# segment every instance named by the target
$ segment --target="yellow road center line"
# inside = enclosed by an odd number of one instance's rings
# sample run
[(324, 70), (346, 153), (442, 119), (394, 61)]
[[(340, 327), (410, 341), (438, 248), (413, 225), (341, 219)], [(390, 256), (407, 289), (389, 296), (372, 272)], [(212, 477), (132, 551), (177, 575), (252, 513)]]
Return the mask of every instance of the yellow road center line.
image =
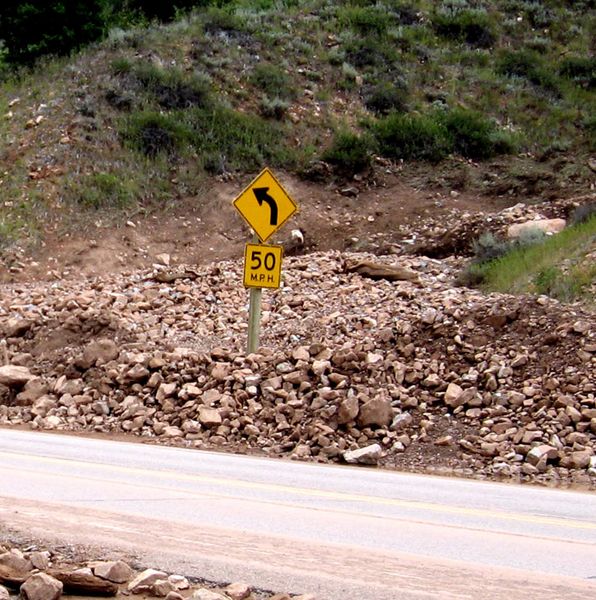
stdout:
[[(583, 521), (577, 520), (483, 509), (438, 504), (425, 501), (408, 500), (342, 492), (338, 492), (276, 484), (195, 474), (181, 473), (169, 470), (153, 470), (142, 468), (74, 460), (62, 458), (37, 456), (21, 453), (0, 451), (0, 457), (10, 458), (16, 456), (46, 464), (63, 465), (78, 465), (88, 469), (91, 464), (95, 469), (102, 469), (110, 474), (119, 473), (141, 476), (160, 477), (170, 481), (193, 482), (247, 490), (289, 494), (306, 498), (313, 498), (344, 502), (357, 502), (382, 506), (409, 508), (438, 513), (470, 516), (579, 529), (596, 530), (596, 522)], [(167, 489), (171, 492), (196, 493), (191, 490), (179, 489)], [(85, 475), (85, 479), (99, 480)], [(111, 480), (115, 483), (130, 483)], [(247, 498), (251, 500), (261, 500), (258, 498)], [(147, 485), (156, 489), (165, 489)]]

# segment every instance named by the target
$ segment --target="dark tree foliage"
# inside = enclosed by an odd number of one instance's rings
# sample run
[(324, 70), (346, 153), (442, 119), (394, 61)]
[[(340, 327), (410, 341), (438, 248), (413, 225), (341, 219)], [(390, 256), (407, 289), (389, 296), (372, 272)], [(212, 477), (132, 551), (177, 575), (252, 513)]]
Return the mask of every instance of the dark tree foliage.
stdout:
[(105, 30), (105, 19), (112, 0), (31, 0), (24, 2), (12, 0), (3, 0), (0, 4), (0, 39), (4, 41), (8, 61), (17, 64), (31, 64), (39, 57), (47, 54), (64, 55), (100, 38)]

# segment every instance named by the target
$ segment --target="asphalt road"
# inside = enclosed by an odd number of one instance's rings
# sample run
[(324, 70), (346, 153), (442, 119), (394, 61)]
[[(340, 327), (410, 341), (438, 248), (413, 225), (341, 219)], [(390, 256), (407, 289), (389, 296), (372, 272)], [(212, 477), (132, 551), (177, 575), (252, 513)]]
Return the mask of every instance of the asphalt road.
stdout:
[(93, 439), (0, 429), (0, 523), (76, 543), (90, 543), (128, 550), (157, 566), (217, 580), (245, 579), (262, 588), (297, 592), (314, 591), (320, 600), (438, 598), (596, 598), (596, 494), (405, 474), (371, 469), (319, 465)]

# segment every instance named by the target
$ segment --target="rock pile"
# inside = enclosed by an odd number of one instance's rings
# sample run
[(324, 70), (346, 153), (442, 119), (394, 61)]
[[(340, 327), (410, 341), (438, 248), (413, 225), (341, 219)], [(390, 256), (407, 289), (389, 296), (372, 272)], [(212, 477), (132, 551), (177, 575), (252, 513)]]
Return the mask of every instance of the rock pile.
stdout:
[(9, 590), (18, 591), (24, 600), (59, 600), (63, 594), (108, 597), (138, 595), (175, 600), (316, 600), (312, 594), (293, 596), (283, 593), (270, 593), (254, 590), (243, 581), (211, 587), (191, 583), (187, 577), (150, 568), (137, 572), (122, 560), (80, 562), (76, 564), (62, 562), (59, 555), (50, 551), (29, 550), (25, 551), (0, 545), (0, 599), (6, 600), (10, 598)]
[[(241, 286), (241, 262), (226, 261), (203, 268), (172, 270), (167, 278), (149, 271), (79, 282), (65, 281), (3, 287), (0, 302), (0, 331), (4, 333), (7, 365), (0, 367), (0, 424), (50, 429), (130, 433), (159, 443), (263, 453), (308, 460), (361, 462), (391, 467), (484, 477), (594, 484), (596, 480), (596, 334), (593, 313), (545, 298), (486, 295), (452, 285), (458, 261), (330, 253), (289, 258), (284, 265), (284, 287), (264, 294), (261, 348), (257, 354), (244, 355), (247, 324), (247, 293)], [(361, 261), (396, 265), (418, 276), (406, 281), (371, 280), (343, 267)]]

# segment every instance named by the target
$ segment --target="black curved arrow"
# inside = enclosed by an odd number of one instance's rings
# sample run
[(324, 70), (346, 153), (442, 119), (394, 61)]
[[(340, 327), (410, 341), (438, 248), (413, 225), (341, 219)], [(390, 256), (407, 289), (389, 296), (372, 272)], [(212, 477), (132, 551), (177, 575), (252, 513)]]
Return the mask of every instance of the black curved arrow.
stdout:
[(254, 188), (253, 191), (259, 205), (262, 206), (263, 202), (269, 205), (270, 209), (270, 225), (274, 226), (278, 224), (278, 207), (275, 199), (271, 197), (268, 193), (270, 187), (265, 187), (261, 188)]

